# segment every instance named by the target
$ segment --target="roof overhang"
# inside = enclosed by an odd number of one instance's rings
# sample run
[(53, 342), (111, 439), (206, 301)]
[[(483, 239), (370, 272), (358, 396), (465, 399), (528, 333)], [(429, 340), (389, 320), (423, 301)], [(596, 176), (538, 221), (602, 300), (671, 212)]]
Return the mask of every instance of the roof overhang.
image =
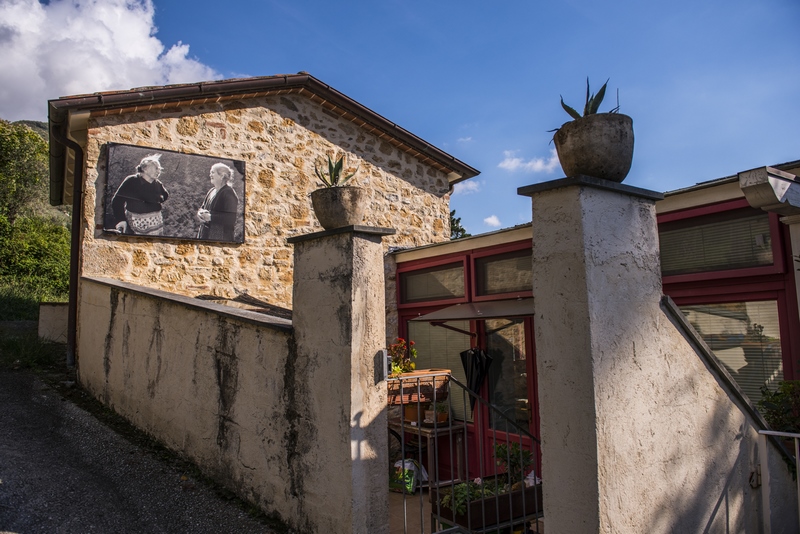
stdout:
[(521, 298), (520, 299), (457, 304), (437, 311), (416, 317), (411, 321), (420, 321), (434, 323), (439, 323), (451, 321), (476, 320), (526, 317), (534, 314), (534, 298)]
[(771, 167), (762, 167), (738, 173), (739, 184), (749, 204), (753, 207), (784, 216), (800, 215), (800, 180), (793, 174)]
[(48, 101), (51, 155), (51, 204), (62, 204), (66, 173), (70, 172), (68, 162), (70, 149), (64, 144), (64, 139), (72, 136), (74, 116), (78, 112), (85, 122), (86, 118), (149, 111), (175, 112), (183, 107), (248, 99), (270, 95), (293, 93), (303, 95), (340, 117), (354, 123), (424, 163), (446, 174), (450, 186), (477, 175), (479, 171), (434, 146), (375, 112), (306, 73), (171, 85), (64, 97)]

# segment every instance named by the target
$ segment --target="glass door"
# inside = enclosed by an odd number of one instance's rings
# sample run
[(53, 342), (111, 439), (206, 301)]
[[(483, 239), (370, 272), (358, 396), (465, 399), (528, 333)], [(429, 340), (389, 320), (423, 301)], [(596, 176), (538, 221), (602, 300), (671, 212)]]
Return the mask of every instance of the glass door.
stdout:
[(491, 406), (484, 411), (486, 423), (483, 430), (487, 456), (485, 460), (491, 464), (497, 460), (493, 457), (495, 444), (504, 442), (517, 443), (534, 454), (538, 473), (540, 464), (540, 450), (536, 443), (528, 437), (528, 433), (538, 438), (539, 432), (533, 343), (532, 318), (515, 318), (513, 319), (488, 319), (483, 321), (482, 342), (492, 361), (483, 391)]

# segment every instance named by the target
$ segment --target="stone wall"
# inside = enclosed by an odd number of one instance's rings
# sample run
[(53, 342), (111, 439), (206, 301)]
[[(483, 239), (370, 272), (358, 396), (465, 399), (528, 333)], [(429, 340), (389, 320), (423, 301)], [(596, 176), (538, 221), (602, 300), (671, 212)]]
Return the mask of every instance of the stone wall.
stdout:
[[(318, 187), (313, 166), (324, 163), (326, 155), (347, 154), (347, 167), (359, 170), (351, 183), (370, 190), (370, 206), (363, 224), (397, 229), (397, 234), (384, 240), (384, 250), (391, 246), (414, 246), (449, 240), (449, 184), (445, 174), (430, 167), (300, 95), (290, 94), (178, 109), (172, 112), (138, 112), (89, 118), (86, 164), (81, 275), (107, 277), (185, 295), (212, 294), (230, 298), (243, 291), (279, 306), (291, 307), (292, 253), (285, 240), (289, 237), (321, 230), (311, 209), (309, 193)], [(174, 239), (119, 238), (102, 232), (106, 168), (106, 142), (123, 143), (246, 161), (245, 243), (240, 245), (215, 245)], [(387, 294), (394, 300), (394, 285), (387, 283)]]

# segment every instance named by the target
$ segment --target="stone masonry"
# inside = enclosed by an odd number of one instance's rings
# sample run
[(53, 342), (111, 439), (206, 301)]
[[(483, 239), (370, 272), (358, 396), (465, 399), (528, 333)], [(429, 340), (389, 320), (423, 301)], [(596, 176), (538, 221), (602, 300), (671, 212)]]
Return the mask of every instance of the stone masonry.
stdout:
[[(286, 238), (321, 230), (312, 210), (309, 195), (318, 186), (313, 167), (326, 163), (326, 156), (346, 155), (347, 169), (359, 171), (349, 183), (369, 189), (370, 203), (363, 225), (396, 228), (396, 235), (384, 239), (383, 247), (414, 246), (449, 240), (449, 184), (445, 174), (428, 166), (367, 131), (331, 113), (302, 95), (286, 94), (156, 112), (124, 113), (90, 117), (86, 165), (81, 275), (102, 276), (189, 296), (209, 294), (230, 298), (242, 291), (279, 306), (292, 307), (293, 255)], [(189, 153), (238, 159), (246, 161), (245, 242), (240, 245), (216, 245), (173, 239), (118, 238), (102, 232), (103, 206), (106, 175), (105, 144), (110, 141)], [(387, 306), (394, 302), (394, 283), (387, 284)]]

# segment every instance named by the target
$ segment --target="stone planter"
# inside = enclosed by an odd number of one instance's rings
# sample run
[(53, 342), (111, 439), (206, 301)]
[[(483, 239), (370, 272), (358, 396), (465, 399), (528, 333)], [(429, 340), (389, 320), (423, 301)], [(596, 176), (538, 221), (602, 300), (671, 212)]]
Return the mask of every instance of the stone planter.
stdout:
[(586, 116), (564, 124), (555, 134), (553, 138), (562, 168), (566, 176), (584, 175), (621, 183), (630, 171), (633, 156), (634, 140), (632, 120), (629, 116), (616, 113), (600, 113)]
[(361, 187), (334, 187), (318, 189), (311, 193), (311, 200), (315, 215), (324, 229), (331, 230), (338, 228), (362, 224), (366, 205), (366, 191)]

